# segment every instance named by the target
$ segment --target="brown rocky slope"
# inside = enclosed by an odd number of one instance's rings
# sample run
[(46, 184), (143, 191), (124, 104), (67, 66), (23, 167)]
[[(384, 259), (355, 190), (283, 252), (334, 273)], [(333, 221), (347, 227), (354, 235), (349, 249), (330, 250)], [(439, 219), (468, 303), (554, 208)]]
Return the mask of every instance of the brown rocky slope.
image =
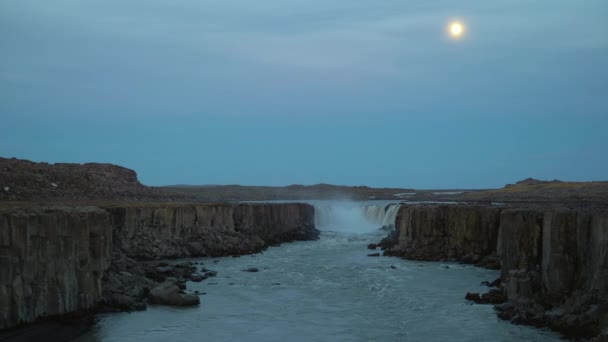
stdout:
[(119, 166), (110, 164), (90, 163), (81, 164), (59, 163), (53, 164), (32, 162), (27, 160), (0, 158), (0, 201), (23, 201), (42, 200), (65, 201), (92, 200), (167, 201), (192, 199), (187, 194), (173, 192), (167, 189), (145, 186), (139, 182), (135, 171)]

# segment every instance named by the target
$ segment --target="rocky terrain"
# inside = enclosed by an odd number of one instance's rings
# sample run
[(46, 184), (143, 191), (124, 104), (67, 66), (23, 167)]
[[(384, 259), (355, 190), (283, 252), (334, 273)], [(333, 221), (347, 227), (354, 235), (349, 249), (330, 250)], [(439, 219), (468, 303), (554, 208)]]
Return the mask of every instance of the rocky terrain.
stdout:
[(259, 252), (271, 245), (289, 241), (318, 239), (318, 232), (314, 226), (314, 208), (305, 204), (223, 204), (175, 205), (147, 203), (122, 207), (28, 206), (22, 207), (11, 205), (0, 209), (0, 308), (0, 330), (42, 318), (95, 309), (102, 303), (105, 310), (136, 310), (145, 308), (145, 302), (175, 305), (196, 305), (199, 301), (197, 294), (185, 292), (185, 280), (200, 281), (214, 275), (214, 271), (190, 264), (142, 264), (140, 260), (203, 256), (234, 255)]
[(544, 181), (529, 178), (499, 189), (478, 190), (462, 189), (425, 190), (406, 188), (375, 188), (364, 186), (341, 186), (328, 184), (304, 185), (293, 185), (282, 187), (227, 185), (178, 185), (159, 187), (145, 186), (139, 182), (135, 171), (116, 165), (95, 163), (77, 164), (59, 163), (53, 164), (32, 162), (27, 160), (0, 158), (0, 201), (58, 201), (62, 202), (103, 201), (123, 202), (127, 201), (176, 202), (222, 202), (288, 200), (332, 199), (349, 200), (402, 200), (406, 202), (428, 201), (478, 203), (500, 202), (505, 203), (540, 203), (585, 206), (601, 204), (608, 205), (608, 182), (582, 182)]
[(467, 293), (467, 299), (480, 303), (500, 304), (496, 307), (499, 317), (517, 324), (528, 324), (557, 330), (568, 336), (591, 338), (595, 336), (599, 339), (608, 337), (608, 208), (518, 207), (504, 207), (455, 205), (433, 206), (401, 206), (396, 219), (396, 231), (380, 243), (386, 254), (412, 259), (460, 261), (486, 267), (501, 269), (501, 280), (490, 285), (499, 287), (483, 295)]
[(482, 202), (486, 203), (491, 202), (516, 203), (540, 203), (558, 205), (567, 205), (580, 207), (585, 206), (604, 205), (608, 205), (608, 182), (603, 181), (591, 182), (566, 182), (557, 180), (547, 181), (543, 181), (529, 178), (513, 184), (508, 184), (503, 189), (464, 192), (453, 197), (454, 200), (465, 202)]
[(95, 200), (144, 201), (183, 201), (192, 200), (186, 194), (173, 192), (167, 189), (151, 187), (143, 185), (138, 181), (136, 171), (115, 165), (94, 163), (78, 164), (59, 163), (53, 164), (32, 162), (27, 160), (0, 158), (0, 201), (31, 201), (35, 200), (70, 201)]

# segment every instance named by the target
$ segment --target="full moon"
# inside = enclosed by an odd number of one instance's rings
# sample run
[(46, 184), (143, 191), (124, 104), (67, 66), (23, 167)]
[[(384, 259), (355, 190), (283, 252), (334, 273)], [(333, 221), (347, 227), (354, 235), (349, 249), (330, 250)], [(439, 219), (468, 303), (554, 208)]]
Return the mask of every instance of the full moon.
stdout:
[(457, 21), (450, 23), (449, 28), (449, 32), (451, 36), (455, 38), (459, 38), (463, 34), (464, 30), (464, 28), (463, 24)]

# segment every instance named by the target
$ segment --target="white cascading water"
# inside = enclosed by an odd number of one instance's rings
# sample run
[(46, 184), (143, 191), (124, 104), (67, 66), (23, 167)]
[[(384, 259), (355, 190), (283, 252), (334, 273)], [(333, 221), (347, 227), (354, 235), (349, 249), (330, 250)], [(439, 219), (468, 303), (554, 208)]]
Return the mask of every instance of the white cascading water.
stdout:
[(350, 202), (334, 202), (330, 204), (315, 204), (315, 225), (318, 229), (323, 230), (356, 233), (360, 234), (372, 232), (382, 228), (390, 228), (394, 227), (395, 219), (400, 204), (376, 205), (360, 205)]
[(394, 227), (397, 212), (399, 208), (399, 204), (390, 204), (385, 206), (369, 205), (363, 207), (364, 212), (367, 219), (375, 223), (379, 224), (379, 227)]

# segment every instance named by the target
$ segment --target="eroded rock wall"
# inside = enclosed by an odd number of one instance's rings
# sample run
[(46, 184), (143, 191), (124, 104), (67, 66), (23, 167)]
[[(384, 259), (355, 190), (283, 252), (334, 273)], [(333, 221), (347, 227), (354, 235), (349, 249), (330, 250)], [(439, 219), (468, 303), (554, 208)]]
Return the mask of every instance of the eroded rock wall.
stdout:
[(18, 209), (0, 210), (0, 328), (5, 328), (34, 320), (40, 317), (57, 315), (92, 308), (102, 299), (101, 279), (104, 271), (109, 265), (112, 239), (109, 216), (106, 211), (94, 207), (66, 208), (56, 208)]
[[(140, 290), (143, 275), (126, 272), (124, 260), (135, 263), (127, 257), (140, 260), (200, 256), (237, 255), (258, 252), (270, 245), (297, 240), (317, 239), (319, 233), (314, 226), (314, 209), (309, 204), (273, 204), (133, 205), (103, 208), (93, 207), (50, 207), (8, 208), (0, 209), (0, 330), (33, 321), (39, 318), (64, 314), (94, 308), (102, 301), (111, 302), (112, 288), (124, 289), (118, 296), (125, 302), (124, 297)], [(117, 277), (126, 274), (130, 277)]]
[(568, 335), (590, 337), (603, 332), (608, 334), (608, 208), (580, 208), (576, 209), (539, 207), (533, 208), (523, 208), (511, 207), (502, 209), (488, 206), (469, 206), (463, 205), (441, 206), (423, 206), (400, 207), (396, 222), (398, 241), (387, 253), (413, 259), (432, 260), (458, 260), (486, 266), (486, 261), (496, 255), (501, 269), (501, 278), (509, 303), (499, 308), (501, 317), (519, 323), (548, 326)]
[(498, 250), (502, 263), (502, 279), (510, 302), (501, 309), (501, 317), (515, 322), (550, 327), (567, 335), (590, 337), (608, 329), (608, 210), (593, 209), (595, 210), (550, 209), (538, 211), (515, 209), (503, 210), (499, 238)]
[(108, 208), (114, 227), (114, 237), (118, 247), (129, 257), (137, 259), (155, 259), (197, 256), (216, 256), (245, 254), (258, 252), (270, 245), (297, 240), (309, 240), (318, 238), (318, 232), (314, 226), (314, 209), (311, 205), (294, 203), (290, 204), (213, 204), (153, 207), (148, 206), (136, 207)]
[(468, 206), (402, 206), (399, 210), (396, 220), (396, 227), (398, 235), (398, 245), (391, 249), (391, 253), (411, 259), (430, 260), (459, 260), (474, 263), (484, 262), (495, 255), (500, 217), (500, 209), (490, 207)]

